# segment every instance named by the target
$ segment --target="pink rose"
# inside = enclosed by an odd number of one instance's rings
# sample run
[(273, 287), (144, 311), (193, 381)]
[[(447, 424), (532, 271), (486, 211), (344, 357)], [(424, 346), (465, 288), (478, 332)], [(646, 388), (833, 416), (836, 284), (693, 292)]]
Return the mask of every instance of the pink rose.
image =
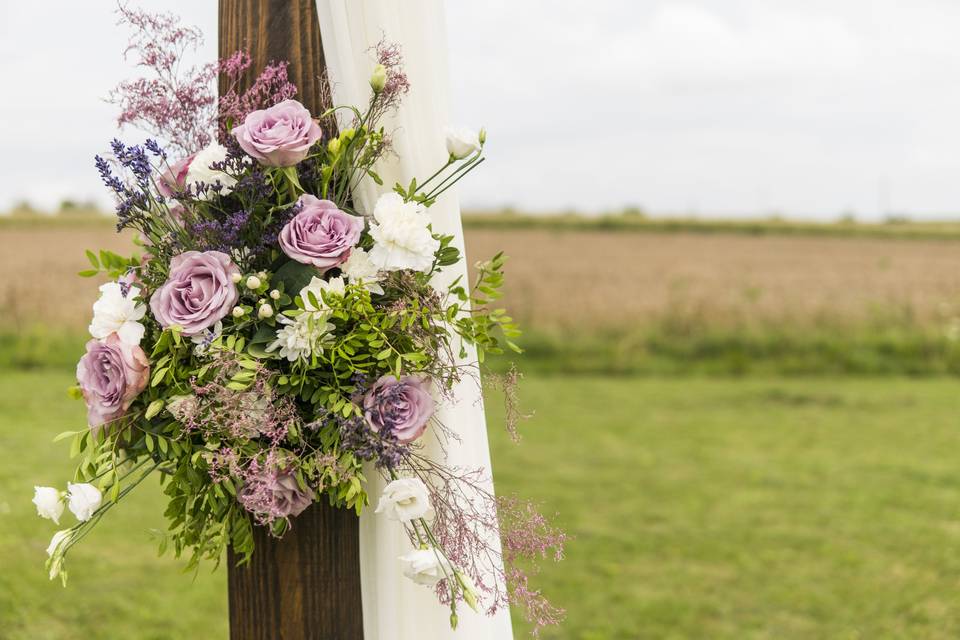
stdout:
[(312, 120), (310, 112), (297, 101), (287, 99), (265, 110), (259, 110), (249, 113), (242, 124), (233, 128), (233, 134), (244, 151), (263, 165), (278, 167), (294, 166), (305, 158), (313, 144), (321, 138), (321, 128)]
[(123, 416), (135, 398), (147, 386), (149, 375), (149, 360), (140, 347), (126, 344), (114, 332), (103, 341), (91, 340), (86, 344), (86, 353), (77, 364), (77, 379), (87, 405), (89, 427), (96, 430), (103, 425)]
[(390, 433), (395, 436), (400, 443), (411, 443), (422, 435), (434, 410), (434, 401), (427, 388), (428, 382), (424, 378), (412, 376), (404, 376), (398, 379), (391, 374), (386, 374), (378, 379), (364, 396), (363, 405), (367, 422), (373, 431)]
[(339, 210), (333, 202), (319, 199), (309, 194), (303, 194), (298, 201), (301, 209), (282, 229), (278, 237), (279, 245), (287, 256), (300, 263), (313, 265), (324, 271), (343, 263), (349, 258), (351, 249), (357, 244), (365, 224), (361, 217), (351, 215)]
[(189, 251), (174, 257), (171, 261), (168, 280), (152, 295), (150, 302), (151, 312), (163, 328), (179, 324), (185, 337), (198, 335), (230, 313), (239, 298), (239, 293), (232, 279), (233, 274), (240, 275), (240, 271), (227, 254), (217, 251)]
[(195, 154), (178, 161), (168, 167), (166, 171), (161, 174), (157, 182), (157, 188), (162, 196), (169, 197), (184, 190), (189, 169)]

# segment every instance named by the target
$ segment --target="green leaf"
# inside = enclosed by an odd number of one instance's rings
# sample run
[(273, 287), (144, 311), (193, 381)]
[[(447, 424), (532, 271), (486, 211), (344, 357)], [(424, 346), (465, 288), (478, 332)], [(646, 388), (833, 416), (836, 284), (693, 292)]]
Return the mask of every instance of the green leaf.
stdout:
[(91, 277), (98, 275), (100, 271), (96, 269), (89, 269), (78, 272), (78, 276), (86, 278)]
[(290, 260), (284, 264), (275, 272), (271, 281), (275, 285), (281, 282), (284, 286), (284, 290), (295, 294), (307, 286), (313, 277), (318, 275), (319, 273), (315, 267)]
[(84, 432), (82, 431), (65, 431), (55, 436), (52, 442), (56, 443), (66, 439), (70, 437), (75, 436)]
[(96, 254), (90, 250), (86, 250), (85, 253), (89, 261), (93, 267), (99, 271), (100, 263), (97, 258)]

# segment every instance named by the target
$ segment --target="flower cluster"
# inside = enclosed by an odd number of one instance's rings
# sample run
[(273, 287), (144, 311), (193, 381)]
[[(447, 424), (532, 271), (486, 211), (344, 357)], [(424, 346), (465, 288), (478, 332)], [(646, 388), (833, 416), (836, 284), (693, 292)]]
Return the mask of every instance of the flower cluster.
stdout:
[[(430, 178), (383, 193), (370, 213), (353, 209), (349, 192), (361, 179), (379, 180), (371, 169), (390, 138), (377, 122), (408, 90), (397, 47), (381, 43), (371, 79), (374, 94), (351, 128), (327, 135), (315, 116), (291, 96), (282, 64), (256, 89), (230, 97), (231, 118), (220, 141), (201, 140), (207, 102), (199, 101), (182, 141), (167, 151), (156, 141), (130, 146), (115, 141), (112, 161), (97, 157), (97, 170), (118, 199), (121, 226), (138, 232), (144, 256), (86, 252), (92, 267), (80, 275), (108, 277), (94, 306), (89, 341), (77, 367), (75, 394), (87, 403), (88, 429), (63, 434), (81, 456), (76, 483), (68, 486), (67, 504), (79, 523), (54, 535), (49, 552), (50, 577), (63, 576), (65, 555), (108, 511), (153, 472), (161, 472), (170, 526), (163, 546), (190, 553), (191, 567), (204, 558), (218, 558), (228, 544), (244, 560), (254, 552), (252, 526), (265, 526), (278, 537), (295, 524), (297, 516), (319, 500), (359, 512), (370, 502), (362, 466), (369, 461), (388, 483), (375, 512), (404, 524), (413, 547), (398, 560), (410, 580), (435, 588), (455, 624), (457, 603), (493, 611), (511, 600), (504, 593), (530, 593), (518, 564), (545, 545), (498, 545), (497, 505), (478, 473), (449, 469), (421, 454), (427, 440), (455, 437), (456, 427), (438, 421), (438, 403), (451, 401), (450, 390), (469, 371), (456, 356), (470, 343), (480, 355), (501, 352), (519, 332), (503, 311), (490, 308), (503, 282), (503, 256), (479, 265), (476, 283), (436, 287), (434, 275), (463, 261), (451, 238), (434, 232), (428, 210), (437, 197), (482, 160), (485, 133), (455, 130), (448, 139), (448, 160)], [(170, 21), (125, 12), (128, 20), (140, 20), (178, 46), (193, 42), (193, 33), (176, 30)], [(41, 486), (33, 499), (41, 516), (60, 521), (65, 494)], [(170, 74), (176, 67), (151, 44), (142, 41), (136, 49)], [(131, 103), (125, 121), (157, 117), (143, 105)], [(231, 74), (241, 74), (249, 61), (240, 55), (227, 63)], [(184, 114), (172, 114), (164, 127), (185, 128)]]

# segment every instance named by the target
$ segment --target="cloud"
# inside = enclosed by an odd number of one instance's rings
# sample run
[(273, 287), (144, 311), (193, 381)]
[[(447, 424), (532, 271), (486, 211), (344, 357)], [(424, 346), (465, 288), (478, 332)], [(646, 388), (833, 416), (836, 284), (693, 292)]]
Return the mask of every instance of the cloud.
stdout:
[[(833, 216), (846, 209), (879, 216), (881, 183), (893, 208), (926, 214), (960, 211), (960, 189), (957, 185), (960, 91), (959, 3), (942, 0), (808, 0), (803, 3), (778, 0), (600, 0), (587, 4), (538, 0), (447, 3), (455, 122), (488, 128), (490, 160), (461, 185), (462, 200), (471, 207), (512, 205), (537, 210), (576, 208), (589, 212), (638, 203), (653, 211), (752, 216), (773, 210), (800, 216)], [(0, 112), (0, 209), (21, 197), (52, 206), (62, 198), (106, 197), (89, 162), (114, 134), (114, 109), (100, 101), (112, 85), (132, 72), (120, 56), (126, 35), (116, 26), (110, 1), (82, 3), (0, 3), (0, 70), (7, 88)], [(209, 34), (205, 56), (215, 55), (216, 3), (163, 0), (149, 5), (177, 12)], [(42, 24), (43, 45), (38, 47), (37, 34)]]

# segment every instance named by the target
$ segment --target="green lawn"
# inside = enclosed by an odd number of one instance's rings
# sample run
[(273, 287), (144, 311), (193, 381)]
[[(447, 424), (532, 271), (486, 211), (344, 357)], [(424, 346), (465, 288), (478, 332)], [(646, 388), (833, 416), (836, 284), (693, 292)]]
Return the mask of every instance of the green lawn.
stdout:
[[(954, 638), (960, 635), (960, 463), (960, 384), (953, 380), (850, 379), (784, 380), (577, 378), (535, 378), (524, 382), (524, 401), (538, 413), (525, 427), (524, 441), (516, 447), (496, 428), (492, 428), (498, 491), (522, 493), (543, 502), (573, 536), (565, 562), (547, 566), (539, 583), (569, 614), (565, 626), (544, 635), (550, 638)], [(33, 484), (63, 484), (70, 467), (65, 446), (49, 444), (53, 435), (82, 421), (82, 407), (64, 396), (69, 373), (0, 373), (0, 637), (12, 640), (55, 638), (226, 638), (225, 572), (186, 577), (172, 558), (156, 558), (147, 530), (162, 525), (158, 494), (149, 487), (112, 517), (69, 557), (70, 587), (48, 582), (43, 572), (44, 549), (54, 526), (35, 517), (30, 500)], [(490, 398), (491, 425), (498, 423), (497, 398)]]

